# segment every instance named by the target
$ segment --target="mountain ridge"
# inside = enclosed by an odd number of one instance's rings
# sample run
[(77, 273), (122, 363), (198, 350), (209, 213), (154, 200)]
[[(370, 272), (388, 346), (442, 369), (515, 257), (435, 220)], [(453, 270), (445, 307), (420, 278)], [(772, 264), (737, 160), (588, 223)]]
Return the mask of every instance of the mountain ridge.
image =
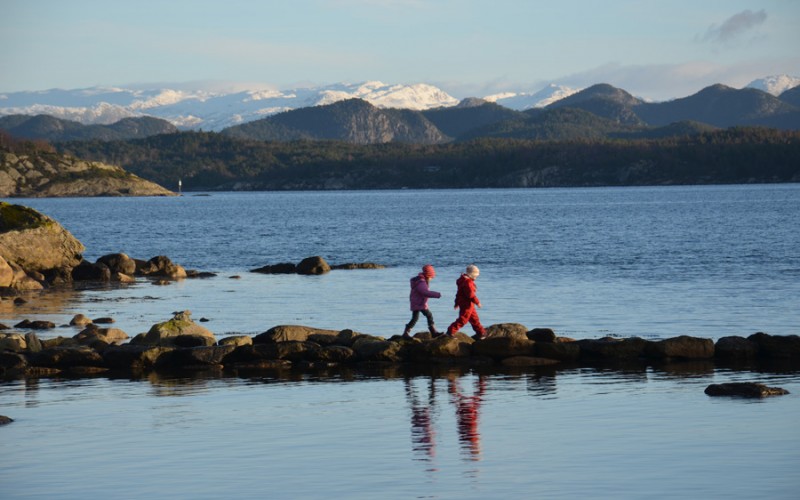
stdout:
[[(457, 105), (460, 101), (437, 87), (423, 83), (405, 85), (387, 84), (376, 80), (351, 84), (345, 83), (281, 90), (266, 88), (237, 89), (228, 91), (193, 89), (96, 87), (70, 90), (56, 89), (49, 90), (0, 93), (0, 115), (37, 115), (44, 114), (85, 124), (112, 124), (124, 118), (150, 116), (167, 120), (181, 130), (219, 130), (290, 110), (335, 102), (352, 98), (361, 98), (380, 108), (400, 108), (420, 111)], [(582, 90), (552, 83), (537, 91), (512, 91), (484, 96), (475, 96), (517, 111), (545, 107)], [(800, 78), (779, 75), (755, 80), (747, 86), (774, 93), (783, 92), (800, 83)]]

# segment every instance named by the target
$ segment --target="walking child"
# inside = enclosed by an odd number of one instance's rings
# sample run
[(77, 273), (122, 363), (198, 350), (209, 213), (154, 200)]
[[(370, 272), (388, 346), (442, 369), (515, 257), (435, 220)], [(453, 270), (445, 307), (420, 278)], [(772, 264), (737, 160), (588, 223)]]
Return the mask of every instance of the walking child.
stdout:
[(433, 316), (427, 305), (428, 298), (441, 298), (441, 293), (429, 289), (430, 280), (435, 277), (435, 270), (433, 266), (429, 264), (422, 267), (422, 272), (410, 280), (411, 291), (410, 294), (410, 308), (412, 312), (412, 317), (409, 323), (406, 324), (403, 336), (405, 338), (411, 338), (410, 331), (418, 321), (420, 313), (426, 317), (429, 331), (433, 337), (441, 334), (435, 328)]
[(473, 265), (468, 265), (466, 270), (456, 282), (457, 286), (454, 309), (459, 309), (459, 317), (447, 328), (447, 334), (452, 337), (464, 326), (469, 322), (476, 334), (473, 338), (480, 339), (486, 338), (485, 328), (481, 325), (480, 320), (475, 307), (482, 308), (481, 303), (476, 294), (477, 288), (475, 284), (475, 279), (479, 276), (480, 272), (477, 266)]

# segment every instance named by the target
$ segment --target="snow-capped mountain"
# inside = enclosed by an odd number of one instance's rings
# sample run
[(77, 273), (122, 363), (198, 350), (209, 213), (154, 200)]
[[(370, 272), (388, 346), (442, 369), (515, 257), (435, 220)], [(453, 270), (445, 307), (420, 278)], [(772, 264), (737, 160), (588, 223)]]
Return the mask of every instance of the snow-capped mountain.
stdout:
[(774, 75), (755, 80), (749, 83), (746, 87), (758, 89), (769, 93), (775, 96), (778, 96), (785, 91), (800, 85), (800, 77), (794, 77), (787, 75)]
[(327, 104), (352, 98), (361, 98), (380, 108), (401, 108), (419, 110), (456, 105), (459, 101), (437, 87), (422, 83), (410, 85), (392, 85), (373, 81), (356, 84), (337, 84), (313, 88), (302, 88), (290, 90), (253, 90), (233, 92), (189, 91), (165, 89), (149, 90), (136, 90), (121, 88), (95, 88), (71, 90), (58, 89), (35, 92), (19, 92), (0, 95), (0, 115), (21, 114), (29, 115), (44, 114), (88, 124), (110, 124), (127, 117), (150, 116), (165, 119), (182, 129), (218, 130), (292, 109)]
[(490, 102), (494, 102), (505, 107), (517, 110), (524, 110), (543, 107), (580, 91), (582, 89), (575, 89), (564, 86), (554, 84), (550, 84), (537, 92), (533, 93), (520, 92), (522, 93), (509, 92), (487, 96), (482, 99)]

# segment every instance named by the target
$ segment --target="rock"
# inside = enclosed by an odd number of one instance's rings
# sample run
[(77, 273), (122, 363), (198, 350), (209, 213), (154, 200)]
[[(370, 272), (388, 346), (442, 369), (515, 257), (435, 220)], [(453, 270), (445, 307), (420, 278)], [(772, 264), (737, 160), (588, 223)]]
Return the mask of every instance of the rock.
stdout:
[(502, 360), (502, 365), (509, 367), (520, 367), (543, 366), (548, 366), (558, 364), (558, 360), (527, 356), (514, 356)]
[(0, 376), (11, 376), (23, 374), (26, 372), (28, 365), (27, 357), (19, 353), (6, 351), (0, 349)]
[(401, 360), (400, 354), (402, 347), (400, 343), (379, 339), (373, 339), (366, 337), (358, 339), (353, 345), (352, 349), (360, 360), (365, 361), (385, 361), (396, 362)]
[(237, 347), (247, 345), (253, 345), (253, 340), (251, 336), (245, 335), (239, 335), (235, 336), (231, 336), (223, 338), (218, 341), (218, 345), (232, 345)]
[(534, 346), (534, 355), (545, 358), (558, 360), (565, 362), (573, 362), (579, 360), (581, 350), (579, 345), (575, 342), (556, 343), (544, 342), (536, 342)]
[(208, 345), (213, 345), (216, 341), (214, 334), (209, 330), (197, 324), (191, 320), (191, 315), (190, 311), (184, 311), (176, 314), (171, 320), (153, 325), (142, 340), (146, 344), (150, 345), (169, 346), (174, 345), (175, 338), (182, 335), (196, 335), (205, 338)]
[(126, 274), (115, 272), (113, 272), (111, 276), (111, 281), (115, 282), (124, 283), (135, 283), (136, 281), (135, 277)]
[(289, 341), (307, 341), (312, 334), (318, 334), (338, 335), (339, 332), (314, 328), (300, 325), (279, 325), (269, 329), (265, 332), (258, 335), (253, 338), (253, 343), (258, 344)]
[(91, 324), (92, 320), (86, 316), (82, 314), (76, 314), (69, 323), (69, 325), (82, 327)]
[(172, 345), (185, 348), (204, 347), (212, 346), (216, 344), (215, 339), (204, 335), (192, 334), (182, 334), (172, 338)]
[(422, 344), (415, 348), (413, 352), (414, 357), (418, 360), (424, 361), (440, 359), (459, 359), (468, 358), (471, 353), (471, 346), (474, 342), (471, 338), (466, 335), (458, 332), (455, 337), (451, 337), (444, 335), (433, 340)]
[(281, 264), (269, 265), (263, 266), (263, 267), (251, 270), (250, 272), (268, 274), (294, 274), (297, 272), (297, 268), (295, 264), (291, 263), (279, 263)]
[(757, 398), (775, 395), (784, 395), (790, 393), (782, 388), (772, 387), (768, 387), (764, 384), (747, 382), (738, 382), (734, 383), (712, 384), (707, 387), (704, 392), (710, 396), (733, 396)]
[(11, 333), (0, 333), (0, 351), (7, 350), (5, 351), (20, 352), (27, 350), (27, 342), (22, 334)]
[(490, 325), (486, 330), (486, 334), (488, 338), (501, 337), (515, 337), (527, 339), (527, 334), (528, 328), (518, 323), (503, 323), (499, 324)]
[(288, 341), (284, 342), (279, 342), (271, 345), (271, 349), (267, 351), (262, 351), (265, 358), (272, 359), (282, 359), (294, 362), (306, 360), (315, 360), (319, 358), (317, 352), (322, 348), (318, 345), (312, 342), (296, 341)]
[(318, 351), (318, 359), (321, 361), (327, 361), (337, 363), (345, 363), (353, 361), (356, 359), (357, 355), (354, 350), (349, 347), (334, 345), (324, 347)]
[[(42, 284), (43, 280), (43, 275), (32, 270), (29, 275), (21, 266), (14, 262), (9, 262), (9, 265), (12, 270), (13, 275), (10, 287), (13, 289), (20, 291), (34, 291), (41, 290), (44, 288)], [(36, 279), (38, 276), (42, 276), (42, 282)]]
[(231, 344), (226, 346), (205, 346), (173, 350), (159, 357), (157, 365), (172, 369), (193, 368), (203, 366), (222, 366), (223, 359), (228, 355), (234, 351), (236, 347)]
[(0, 256), (9, 263), (15, 263), (27, 271), (35, 271), (44, 272), (53, 268), (74, 267), (80, 263), (85, 247), (56, 221), (28, 207), (0, 202)]
[(21, 328), (42, 330), (55, 328), (56, 326), (53, 322), (41, 320), (37, 320), (31, 321), (26, 319), (19, 323), (14, 326), (17, 328)]
[(51, 285), (59, 285), (73, 282), (72, 281), (72, 267), (61, 267), (48, 270), (44, 272), (46, 282)]
[(314, 256), (302, 260), (297, 266), (297, 274), (306, 275), (318, 275), (330, 272), (330, 267), (326, 261), (320, 256)]
[(103, 359), (97, 351), (87, 347), (55, 347), (44, 349), (40, 352), (32, 355), (29, 363), (35, 366), (60, 368), (64, 369), (79, 366), (92, 366), (103, 367), (104, 363)]
[(551, 343), (555, 342), (557, 337), (553, 330), (549, 328), (536, 328), (527, 332), (526, 334), (529, 339), (538, 342), (544, 342)]
[(0, 415), (0, 425), (6, 425), (13, 422), (13, 419), (3, 415)]
[(749, 340), (755, 343), (758, 347), (758, 353), (760, 357), (783, 359), (800, 359), (800, 336), (796, 335), (780, 336), (774, 336), (761, 332), (759, 332), (748, 337)]
[(698, 359), (708, 359), (714, 357), (714, 342), (710, 339), (697, 338), (686, 335), (650, 343), (647, 354), (652, 357), (663, 358)]
[(140, 266), (137, 260), (137, 273), (153, 277), (162, 277), (175, 280), (179, 279), (183, 279), (187, 277), (186, 271), (182, 266), (175, 264), (166, 256), (156, 256)]
[(98, 324), (112, 324), (116, 321), (112, 318), (110, 317), (102, 317), (92, 320), (93, 323)]
[(0, 255), (0, 287), (10, 287), (14, 277), (13, 271), (11, 267), (5, 259)]
[(758, 345), (757, 343), (739, 336), (728, 336), (718, 339), (715, 345), (715, 357), (722, 360), (731, 361), (745, 361), (754, 359), (758, 354)]
[(165, 353), (170, 352), (172, 348), (143, 345), (124, 344), (117, 346), (110, 346), (102, 352), (102, 356), (105, 364), (108, 368), (124, 370), (135, 369), (148, 369), (155, 366), (159, 357)]
[(42, 343), (38, 337), (35, 332), (29, 332), (25, 334), (25, 340), (27, 344), (27, 348), (28, 352), (34, 353), (39, 352), (43, 349)]
[(603, 359), (612, 360), (635, 359), (644, 355), (649, 342), (637, 337), (622, 339), (607, 337), (603, 339), (581, 340), (574, 343), (579, 346), (581, 359)]
[(380, 264), (367, 262), (365, 263), (348, 263), (330, 266), (330, 270), (346, 270), (369, 269), (384, 269), (386, 266)]
[(93, 324), (92, 324), (72, 338), (82, 345), (94, 345), (98, 340), (106, 344), (120, 344), (129, 338), (129, 337), (123, 330), (115, 328), (100, 328)]
[(505, 331), (508, 336), (494, 337), (490, 336), (483, 340), (475, 342), (472, 346), (472, 352), (477, 355), (490, 357), (496, 360), (517, 356), (528, 356), (533, 354), (535, 343), (527, 338), (524, 334), (520, 337), (519, 332)]
[(131, 276), (135, 274), (136, 270), (136, 262), (126, 254), (122, 253), (116, 253), (114, 254), (109, 254), (101, 257), (95, 262), (98, 264), (102, 264), (108, 267), (112, 273), (118, 273)]
[(80, 264), (72, 269), (71, 277), (73, 281), (86, 281), (107, 282), (111, 280), (111, 270), (103, 263), (93, 264), (87, 261), (82, 261)]

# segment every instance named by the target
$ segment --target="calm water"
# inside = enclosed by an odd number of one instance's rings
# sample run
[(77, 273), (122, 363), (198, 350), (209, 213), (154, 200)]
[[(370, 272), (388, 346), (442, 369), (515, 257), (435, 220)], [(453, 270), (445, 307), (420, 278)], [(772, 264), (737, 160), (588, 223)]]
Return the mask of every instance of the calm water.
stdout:
[[(17, 420), (0, 430), (0, 498), (142, 498), (374, 498), (377, 493), (388, 498), (796, 498), (800, 460), (800, 373), (731, 372), (700, 363), (614, 370), (568, 369), (516, 373), (464, 371), (421, 373), (218, 374), (187, 378), (39, 380), (0, 382), (0, 412)], [(0, 302), (0, 322), (8, 324), (27, 318), (67, 323), (74, 313), (111, 317), (132, 336), (171, 316), (172, 311), (189, 309), (219, 336), (235, 333), (257, 334), (276, 324), (295, 323), (388, 336), (400, 332), (407, 319), (407, 280), (424, 263), (434, 263), (439, 274), (431, 286), (445, 297), (430, 304), (441, 328), (453, 320), (454, 281), (468, 262), (482, 267), (478, 283), (483, 323), (517, 322), (581, 339), (611, 334), (658, 338), (686, 334), (712, 338), (763, 331), (780, 335), (800, 333), (800, 185), (644, 188), (290, 193), (223, 193), (167, 199), (50, 199), (12, 200), (38, 209), (60, 221), (87, 246), (87, 259), (120, 250), (140, 259), (165, 254), (188, 268), (219, 272), (218, 277), (157, 287), (144, 282), (122, 288), (53, 293), (17, 307)], [(373, 261), (390, 266), (383, 270), (334, 272), (318, 277), (258, 275), (246, 270), (267, 264), (296, 261), (319, 254), (332, 263)], [(733, 380), (757, 381), (786, 388), (791, 395), (759, 401), (708, 398), (702, 391), (709, 384)], [(74, 335), (76, 330), (62, 326), (42, 336)]]

